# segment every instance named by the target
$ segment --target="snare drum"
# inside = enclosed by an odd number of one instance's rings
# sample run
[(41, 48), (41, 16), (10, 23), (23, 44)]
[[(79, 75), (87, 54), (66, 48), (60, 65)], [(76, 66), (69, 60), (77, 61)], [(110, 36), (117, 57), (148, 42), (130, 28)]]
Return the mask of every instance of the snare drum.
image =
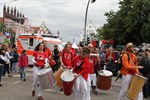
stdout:
[(56, 81), (57, 81), (56, 85), (61, 88), (63, 88), (63, 83), (60, 77), (61, 77), (61, 75), (63, 72), (63, 68), (61, 66), (58, 70), (58, 71), (55, 72), (54, 75)]
[(97, 87), (102, 90), (109, 90), (110, 89), (112, 77), (113, 73), (107, 70), (102, 70), (98, 72), (98, 77), (97, 82), (98, 86)]
[(136, 100), (137, 97), (142, 88), (146, 82), (147, 80), (148, 79), (138, 74), (135, 74), (135, 75), (132, 80), (131, 84), (128, 90), (127, 95), (131, 100)]
[(48, 89), (55, 85), (56, 83), (56, 81), (55, 81), (53, 73), (51, 68), (44, 68), (46, 69), (42, 69), (38, 72), (38, 76), (40, 84), (43, 89)]
[(61, 78), (63, 82), (63, 87), (65, 96), (66, 95), (71, 95), (72, 91), (73, 83), (74, 85), (74, 80), (75, 78), (73, 73), (71, 72), (73, 71), (68, 70), (64, 71), (61, 75)]

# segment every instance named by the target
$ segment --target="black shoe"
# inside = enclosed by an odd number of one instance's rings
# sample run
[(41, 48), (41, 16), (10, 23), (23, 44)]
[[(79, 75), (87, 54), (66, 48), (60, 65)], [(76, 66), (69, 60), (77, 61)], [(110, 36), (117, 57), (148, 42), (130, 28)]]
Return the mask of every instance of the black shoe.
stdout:
[(148, 96), (144, 96), (144, 98), (148, 98)]
[(0, 88), (2, 85), (3, 84), (0, 84)]
[(38, 100), (44, 100), (42, 96), (40, 96), (39, 95)]
[(63, 88), (59, 88), (61, 89), (58, 91), (62, 92), (63, 90)]
[(95, 90), (93, 91), (95, 95), (99, 95), (98, 94), (97, 90)]
[(26, 81), (26, 79), (22, 80), (25, 81)]
[(34, 98), (35, 94), (35, 91), (32, 91), (32, 95)]

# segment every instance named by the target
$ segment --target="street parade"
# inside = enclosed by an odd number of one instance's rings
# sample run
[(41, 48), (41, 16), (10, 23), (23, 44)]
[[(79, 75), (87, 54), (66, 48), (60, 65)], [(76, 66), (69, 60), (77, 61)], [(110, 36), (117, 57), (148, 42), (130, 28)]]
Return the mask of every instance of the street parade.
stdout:
[[(65, 27), (66, 23), (70, 25), (70, 30), (73, 32), (75, 28), (71, 30), (71, 27), (75, 27), (79, 25), (74, 25), (67, 22), (62, 25), (62, 29), (55, 32), (50, 31), (51, 28), (56, 29), (55, 22), (54, 26), (49, 26), (45, 16), (42, 15), (39, 19), (41, 26), (32, 25), (26, 15), (30, 18), (30, 14), (22, 12), (30, 11), (25, 8), (27, 6), (22, 5), (22, 11), (17, 5), (21, 2), (23, 4), (23, 0), (5, 0), (0, 2), (2, 17), (0, 15), (0, 100), (150, 100), (150, 32), (149, 27), (150, 23), (150, 9), (148, 8), (150, 5), (150, 1), (146, 0), (109, 0), (106, 2), (103, 0), (88, 0), (66, 1), (62, 0), (58, 1), (35, 0), (34, 3), (41, 4), (41, 7), (34, 7), (42, 9), (42, 7), (49, 8), (49, 3), (52, 6), (57, 6), (59, 5), (65, 7), (64, 5), (68, 6), (76, 2), (81, 6), (80, 3), (87, 3), (86, 10), (84, 28), (76, 29), (80, 30), (84, 31), (77, 35), (75, 33), (65, 34), (65, 30), (69, 30), (69, 26)], [(105, 15), (107, 18), (105, 23), (100, 22), (102, 25), (96, 28), (94, 22), (88, 19), (87, 20), (88, 7), (97, 3), (99, 3), (98, 8), (101, 3), (101, 6), (103, 1), (104, 4), (110, 2), (110, 9), (115, 2), (119, 6), (116, 12), (105, 10)], [(24, 2), (24, 4), (29, 3), (33, 2), (28, 0)], [(60, 12), (57, 17), (63, 17)], [(99, 16), (95, 16), (92, 20), (95, 18)], [(98, 9), (97, 7), (92, 9)], [(77, 11), (71, 11), (75, 13)], [(31, 11), (35, 8), (31, 9)]]

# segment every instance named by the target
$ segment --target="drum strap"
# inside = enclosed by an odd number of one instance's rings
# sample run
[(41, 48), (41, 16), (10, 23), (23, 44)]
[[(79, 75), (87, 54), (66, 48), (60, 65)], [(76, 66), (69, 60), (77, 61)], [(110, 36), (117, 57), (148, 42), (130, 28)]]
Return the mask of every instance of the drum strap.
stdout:
[(81, 64), (80, 62), (80, 65), (76, 67), (75, 72), (79, 70), (82, 70), (82, 66), (84, 62), (84, 60)]

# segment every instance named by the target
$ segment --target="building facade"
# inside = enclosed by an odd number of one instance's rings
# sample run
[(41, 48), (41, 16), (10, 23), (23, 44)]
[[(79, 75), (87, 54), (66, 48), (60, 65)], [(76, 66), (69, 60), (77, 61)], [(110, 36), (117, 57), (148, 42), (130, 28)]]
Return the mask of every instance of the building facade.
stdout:
[[(92, 35), (93, 35), (97, 34), (96, 30), (97, 30), (96, 26), (92, 20), (89, 20), (86, 25), (86, 40), (87, 38), (87, 37), (91, 39)], [(80, 35), (80, 41), (83, 41), (84, 39), (84, 28)]]

